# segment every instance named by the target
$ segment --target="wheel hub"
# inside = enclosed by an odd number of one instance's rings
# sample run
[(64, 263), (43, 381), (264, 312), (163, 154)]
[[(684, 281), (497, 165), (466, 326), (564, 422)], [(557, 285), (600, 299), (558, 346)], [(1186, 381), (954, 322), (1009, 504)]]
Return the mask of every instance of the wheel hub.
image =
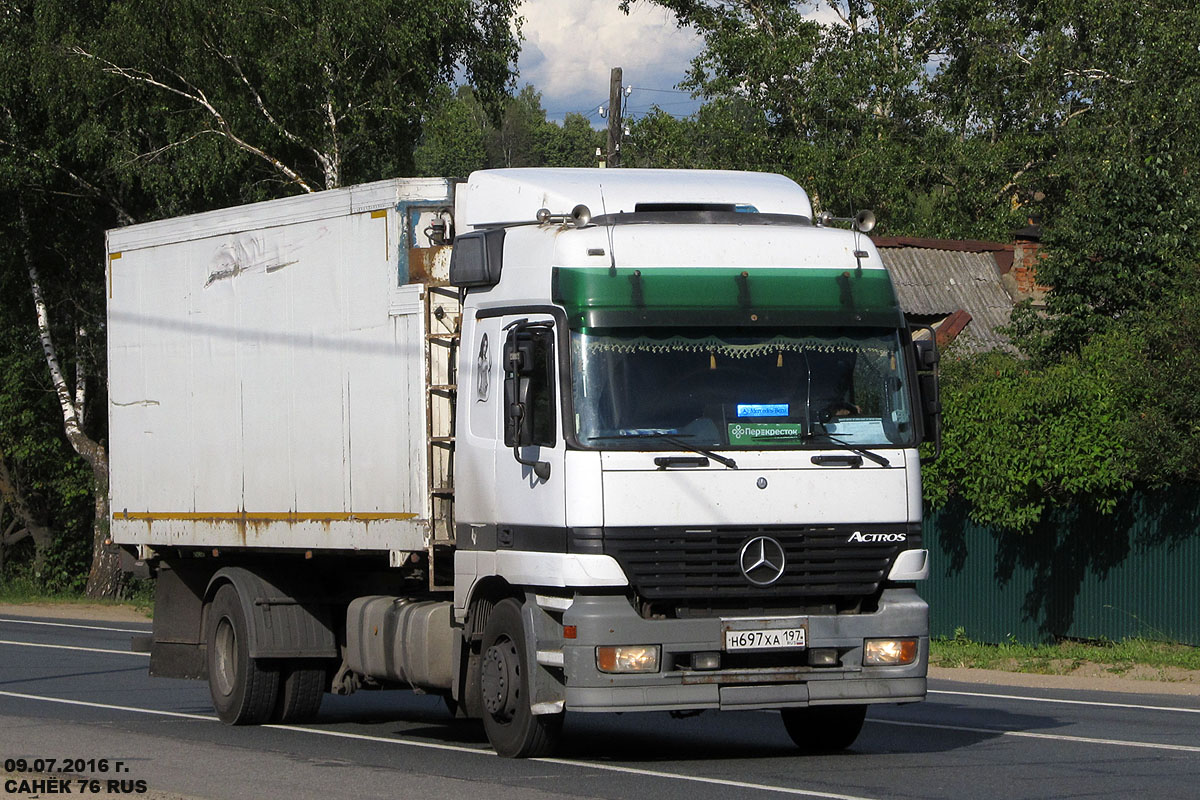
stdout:
[(224, 696), (231, 695), (233, 691), (238, 669), (236, 632), (228, 619), (222, 618), (218, 623), (215, 640), (216, 650), (216, 668), (214, 677), (217, 690)]
[(481, 669), (481, 683), (483, 704), (487, 712), (500, 722), (512, 719), (517, 707), (520, 680), (518, 655), (515, 645), (511, 640), (504, 639), (497, 642), (485, 652)]

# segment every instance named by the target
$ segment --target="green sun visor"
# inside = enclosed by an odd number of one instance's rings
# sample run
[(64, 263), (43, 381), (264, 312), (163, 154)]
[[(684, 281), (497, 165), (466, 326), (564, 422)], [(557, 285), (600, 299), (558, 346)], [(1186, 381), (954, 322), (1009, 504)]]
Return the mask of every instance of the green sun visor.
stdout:
[(565, 308), (571, 329), (640, 325), (657, 326), (701, 325), (742, 326), (765, 325), (856, 325), (894, 328), (903, 326), (903, 319), (888, 273), (883, 269), (663, 267), (635, 269), (557, 267), (553, 271), (551, 295), (553, 302)]

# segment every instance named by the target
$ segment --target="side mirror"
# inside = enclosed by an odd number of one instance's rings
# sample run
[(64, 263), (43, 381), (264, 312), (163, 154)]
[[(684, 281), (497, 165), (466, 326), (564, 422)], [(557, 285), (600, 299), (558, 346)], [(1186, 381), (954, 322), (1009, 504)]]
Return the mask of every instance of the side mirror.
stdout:
[(940, 355), (936, 345), (936, 340), (932, 333), (932, 329), (928, 329), (931, 333), (930, 338), (913, 339), (913, 347), (916, 358), (917, 371), (935, 371), (940, 361)]
[(496, 285), (500, 280), (503, 258), (503, 246), (505, 230), (501, 228), (461, 234), (455, 237), (449, 268), (449, 280), (452, 285), (462, 289), (471, 288), (488, 288)]
[(510, 325), (503, 352), (505, 413), (504, 444), (512, 448), (516, 462), (532, 467), (537, 478), (547, 480), (550, 474), (550, 463), (543, 461), (526, 459), (521, 456), (520, 448), (530, 446), (553, 446), (556, 441), (555, 436), (553, 346), (553, 330), (550, 323), (529, 323), (523, 319)]
[(921, 459), (922, 463), (929, 463), (937, 459), (941, 453), (941, 423), (940, 378), (938, 372), (940, 356), (936, 343), (936, 334), (930, 326), (919, 326), (928, 333), (927, 339), (911, 337), (914, 361), (917, 373), (917, 399), (926, 441), (933, 440), (935, 455)]

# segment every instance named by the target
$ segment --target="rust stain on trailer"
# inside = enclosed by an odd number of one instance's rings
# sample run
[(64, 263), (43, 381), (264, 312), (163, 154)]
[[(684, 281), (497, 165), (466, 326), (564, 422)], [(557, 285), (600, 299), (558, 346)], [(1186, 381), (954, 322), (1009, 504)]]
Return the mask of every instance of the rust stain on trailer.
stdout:
[(226, 513), (204, 512), (174, 512), (170, 513), (121, 511), (113, 513), (113, 520), (130, 521), (140, 520), (149, 522), (162, 521), (193, 521), (215, 523), (230, 523), (255, 526), (279, 522), (296, 523), (312, 522), (326, 524), (342, 521), (360, 522), (397, 521), (410, 520), (418, 517), (417, 513), (369, 512), (346, 512), (332, 513), (310, 512), (242, 512)]
[(420, 517), (415, 513), (383, 512), (239, 512), (226, 513), (206, 512), (131, 512), (123, 510), (111, 514), (114, 521), (144, 522), (147, 537), (152, 536), (154, 523), (180, 522), (203, 523), (216, 527), (223, 535), (235, 535), (243, 546), (249, 545), (250, 533), (260, 536), (272, 526), (282, 524), (288, 526), (304, 523), (313, 523), (321, 525), (327, 535), (332, 534), (332, 524), (339, 522), (361, 523), (364, 528), (369, 528), (371, 523), (405, 521)]
[(123, 254), (120, 252), (116, 252), (109, 255), (109, 262), (107, 267), (108, 299), (113, 299), (113, 262), (121, 258)]
[(408, 282), (413, 283), (441, 282), (448, 279), (448, 274), (443, 274), (446, 270), (445, 262), (446, 258), (445, 252), (449, 246), (414, 247), (408, 250), (408, 267), (409, 273)]
[(426, 283), (429, 279), (432, 263), (430, 248), (411, 248), (408, 252), (408, 264), (409, 272), (408, 281), (412, 283)]

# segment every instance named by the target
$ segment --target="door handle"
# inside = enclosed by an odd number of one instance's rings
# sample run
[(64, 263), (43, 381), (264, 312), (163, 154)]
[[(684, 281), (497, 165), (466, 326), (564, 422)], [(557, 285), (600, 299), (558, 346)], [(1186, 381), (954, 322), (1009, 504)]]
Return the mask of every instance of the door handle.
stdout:
[(678, 467), (701, 468), (709, 466), (709, 458), (702, 456), (661, 456), (654, 459), (654, 463), (660, 470), (664, 470), (670, 467)]
[(821, 466), (839, 466), (860, 467), (863, 462), (862, 457), (857, 455), (816, 455), (811, 457), (811, 462), (816, 465)]

